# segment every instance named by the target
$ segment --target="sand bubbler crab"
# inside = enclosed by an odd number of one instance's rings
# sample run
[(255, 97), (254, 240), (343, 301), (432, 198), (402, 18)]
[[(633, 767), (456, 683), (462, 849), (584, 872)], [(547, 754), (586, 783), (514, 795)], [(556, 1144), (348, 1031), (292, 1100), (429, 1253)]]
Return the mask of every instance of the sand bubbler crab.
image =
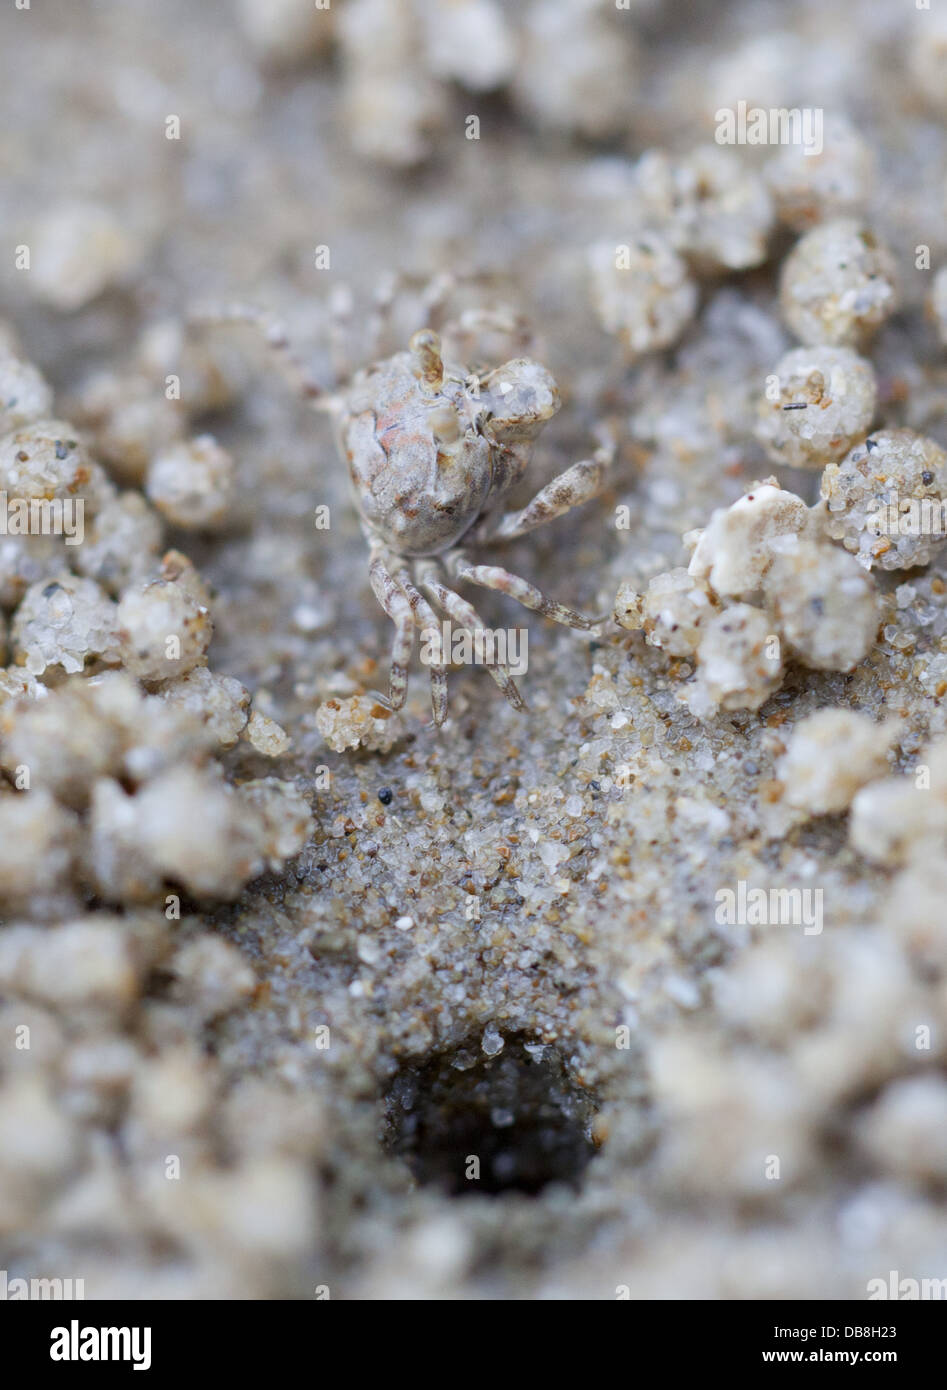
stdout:
[[(549, 522), (597, 494), (614, 454), (614, 445), (603, 433), (593, 454), (560, 473), (519, 510), (505, 510), (506, 497), (527, 471), (537, 435), (561, 407), (559, 392), (552, 374), (538, 361), (520, 355), (486, 371), (448, 360), (442, 347), (456, 326), (444, 325), (444, 337), (430, 325), (412, 334), (408, 347), (359, 370), (333, 392), (316, 382), (294, 351), (281, 324), (265, 312), (244, 304), (195, 310), (192, 324), (246, 323), (256, 327), (311, 406), (332, 415), (338, 448), (348, 467), (354, 498), (369, 549), (369, 580), (379, 604), (395, 626), (387, 697), (380, 697), (393, 711), (404, 707), (415, 633), (439, 632), (438, 610), (472, 636), (485, 629), (477, 610), (450, 585), (461, 581), (506, 594), (528, 609), (576, 630), (589, 630), (599, 622), (562, 605), (523, 578), (499, 566), (475, 563), (467, 547), (513, 540)], [(430, 666), (434, 724), (447, 721), (447, 667), (436, 651)], [(483, 662), (491, 676), (515, 709), (525, 705), (507, 665), (493, 655)], [(445, 294), (427, 299), (428, 323), (434, 321)], [(481, 311), (489, 328), (490, 311)]]

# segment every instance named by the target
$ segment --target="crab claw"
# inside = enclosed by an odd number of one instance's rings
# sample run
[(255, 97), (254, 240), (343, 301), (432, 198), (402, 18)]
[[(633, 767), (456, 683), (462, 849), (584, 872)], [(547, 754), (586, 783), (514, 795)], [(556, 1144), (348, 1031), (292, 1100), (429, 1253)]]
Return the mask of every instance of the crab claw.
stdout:
[(561, 401), (557, 385), (551, 373), (539, 363), (527, 358), (518, 358), (507, 362), (488, 374), (481, 382), (481, 401), (485, 410), (490, 436), (499, 443), (532, 440), (560, 408)]
[(415, 359), (417, 372), (425, 387), (433, 393), (439, 391), (443, 385), (444, 375), (444, 367), (441, 349), (441, 341), (439, 335), (430, 329), (422, 329), (413, 335), (409, 344), (410, 351)]

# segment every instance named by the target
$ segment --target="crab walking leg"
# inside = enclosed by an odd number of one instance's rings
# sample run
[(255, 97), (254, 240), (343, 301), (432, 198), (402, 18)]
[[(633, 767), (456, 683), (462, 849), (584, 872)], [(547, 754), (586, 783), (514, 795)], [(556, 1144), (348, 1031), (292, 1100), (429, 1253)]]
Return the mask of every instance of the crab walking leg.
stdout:
[(267, 312), (246, 304), (235, 303), (227, 305), (200, 305), (187, 315), (187, 323), (199, 327), (211, 327), (232, 324), (249, 325), (258, 331), (291, 385), (316, 409), (332, 409), (334, 399), (316, 379), (292, 347), (286, 330), (280, 321)]
[(457, 270), (442, 271), (428, 281), (422, 290), (422, 308), (425, 315), (425, 324), (438, 331), (443, 328), (450, 301), (462, 286), (480, 286), (494, 284), (498, 278), (498, 272), (486, 268), (481, 269)]
[(514, 599), (523, 606), (568, 627), (580, 630), (589, 630), (596, 625), (596, 620), (588, 618), (549, 598), (540, 590), (524, 579), (500, 567), (481, 565), (470, 565), (462, 554), (456, 552), (447, 557), (450, 572), (455, 578), (467, 581), (476, 585), (503, 593)]
[[(481, 617), (470, 603), (438, 581), (435, 565), (418, 566), (418, 580), (420, 587), (426, 591), (461, 628), (474, 635), (485, 630)], [(488, 672), (512, 706), (518, 710), (525, 709), (525, 703), (513, 679), (508, 666), (499, 660), (485, 661)]]
[(447, 720), (447, 690), (446, 665), (443, 652), (440, 652), (440, 626), (436, 614), (428, 602), (413, 584), (407, 570), (399, 570), (394, 577), (409, 601), (416, 625), (422, 632), (429, 630), (436, 635), (440, 660), (431, 661), (431, 694), (434, 723), (439, 726)]
[(415, 621), (411, 604), (386, 568), (380, 554), (376, 552), (371, 558), (369, 572), (371, 587), (382, 609), (395, 625), (395, 634), (392, 646), (388, 702), (393, 710), (401, 709), (406, 700), (408, 673), (413, 647)]
[(399, 297), (408, 294), (414, 289), (419, 291), (420, 301), (421, 327), (434, 327), (442, 315), (448, 298), (456, 287), (456, 276), (452, 273), (445, 273), (432, 279), (417, 276), (403, 270), (390, 272), (380, 280), (373, 293), (369, 332), (370, 355), (374, 360), (394, 350), (384, 340), (390, 328), (392, 316)]
[(422, 294), (422, 303), (426, 324), (436, 329), (442, 327), (446, 315), (448, 303), (456, 291), (460, 282), (456, 272), (442, 272), (429, 281)]
[(599, 491), (613, 456), (613, 449), (603, 447), (597, 450), (592, 457), (574, 464), (540, 490), (530, 502), (518, 512), (508, 512), (498, 517), (493, 523), (486, 521), (478, 538), (491, 541), (513, 539), (541, 526), (595, 496)]
[(420, 327), (439, 331), (443, 326), (450, 301), (461, 286), (468, 284), (485, 284), (493, 282), (497, 277), (495, 272), (486, 270), (456, 271), (444, 271), (432, 277), (422, 276), (402, 269), (387, 273), (380, 281), (373, 292), (368, 337), (370, 358), (377, 359), (391, 352), (394, 348), (384, 340), (389, 333), (396, 303), (401, 296), (417, 291)]

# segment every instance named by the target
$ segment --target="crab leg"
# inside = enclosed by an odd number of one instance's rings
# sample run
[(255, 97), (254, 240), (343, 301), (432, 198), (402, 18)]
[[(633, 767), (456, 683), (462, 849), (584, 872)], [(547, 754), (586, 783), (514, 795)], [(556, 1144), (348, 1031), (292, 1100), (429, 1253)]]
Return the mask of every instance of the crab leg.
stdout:
[(413, 648), (414, 630), (414, 615), (409, 601), (386, 568), (379, 553), (375, 553), (370, 560), (369, 575), (372, 589), (382, 609), (395, 625), (395, 629), (391, 658), (388, 702), (393, 710), (402, 709), (406, 698), (408, 671)]
[[(415, 625), (424, 631), (429, 629), (439, 634), (439, 625), (436, 613), (428, 602), (414, 585), (407, 571), (402, 569), (395, 574), (395, 581), (402, 590), (409, 603), (414, 617)], [(447, 720), (447, 692), (446, 665), (441, 652), (441, 660), (431, 663), (431, 694), (434, 723), (439, 726)]]
[[(439, 604), (453, 621), (472, 634), (484, 630), (483, 621), (472, 605), (455, 592), (442, 584), (437, 578), (435, 565), (426, 565), (418, 569), (419, 585)], [(499, 661), (487, 661), (486, 669), (512, 706), (518, 710), (525, 709), (525, 703), (506, 664)]]
[(251, 326), (258, 331), (291, 385), (317, 410), (331, 409), (335, 400), (316, 379), (292, 347), (287, 331), (281, 322), (272, 315), (253, 306), (239, 303), (224, 305), (200, 305), (188, 314), (187, 323), (199, 327), (210, 327), (237, 323)]
[(513, 539), (547, 523), (597, 494), (613, 456), (612, 448), (602, 447), (590, 458), (576, 463), (559, 475), (539, 491), (527, 505), (519, 511), (508, 512), (501, 515), (493, 522), (487, 521), (477, 539), (494, 541)]
[(391, 350), (386, 341), (390, 328), (394, 308), (401, 285), (401, 278), (397, 272), (384, 276), (377, 285), (372, 296), (372, 308), (369, 321), (369, 353), (373, 360), (379, 359), (386, 349)]
[(453, 576), (479, 586), (504, 593), (529, 609), (538, 612), (556, 622), (577, 630), (588, 630), (596, 626), (596, 620), (588, 618), (549, 598), (540, 590), (521, 577), (501, 567), (469, 564), (461, 553), (456, 552), (448, 558), (450, 571)]

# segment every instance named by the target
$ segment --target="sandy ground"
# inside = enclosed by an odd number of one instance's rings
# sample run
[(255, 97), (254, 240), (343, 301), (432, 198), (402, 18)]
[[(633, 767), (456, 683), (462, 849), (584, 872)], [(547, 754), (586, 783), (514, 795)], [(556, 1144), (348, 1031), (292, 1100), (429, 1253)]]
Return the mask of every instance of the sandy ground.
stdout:
[[(509, 708), (482, 669), (451, 672), (449, 724), (433, 728), (425, 671), (416, 666), (390, 749), (331, 751), (315, 723), (322, 702), (385, 688), (390, 629), (369, 591), (366, 553), (327, 421), (299, 404), (246, 332), (233, 329), (237, 387), (226, 406), (193, 414), (234, 456), (237, 481), (225, 525), (210, 533), (165, 523), (162, 546), (186, 552), (212, 590), (211, 670), (237, 678), (293, 741), (275, 765), (243, 742), (219, 755), (231, 782), (275, 775), (306, 796), (316, 827), (300, 852), (222, 906), (186, 891), (180, 924), (152, 906), (85, 889), (60, 913), (3, 910), (4, 932), (25, 927), (21, 953), (86, 911), (151, 941), (126, 992), (58, 991), (0, 953), (0, 1144), (15, 1196), (0, 1204), (0, 1263), (12, 1276), (85, 1277), (87, 1296), (468, 1298), (865, 1297), (873, 1277), (945, 1278), (947, 948), (942, 915), (943, 835), (922, 856), (875, 864), (850, 841), (847, 816), (784, 815), (777, 764), (800, 720), (825, 705), (903, 721), (884, 771), (907, 777), (942, 734), (947, 603), (938, 565), (880, 576), (884, 621), (867, 657), (848, 673), (795, 664), (766, 703), (697, 720), (681, 696), (694, 668), (608, 621), (590, 635), (554, 627), (491, 593), (477, 596), (487, 623), (528, 627), (527, 713)], [(610, 613), (617, 588), (688, 562), (681, 536), (770, 474), (814, 503), (819, 475), (774, 467), (754, 437), (753, 416), (765, 377), (792, 341), (778, 310), (778, 270), (795, 232), (775, 225), (762, 263), (744, 271), (698, 267), (700, 307), (677, 346), (630, 365), (592, 311), (585, 255), (592, 240), (624, 237), (627, 162), (651, 146), (682, 152), (713, 139), (715, 110), (730, 100), (815, 104), (848, 115), (879, 160), (863, 211), (897, 258), (903, 303), (869, 349), (879, 380), (878, 424), (911, 426), (945, 445), (943, 349), (923, 305), (944, 247), (944, 116), (923, 88), (930, 14), (874, 4), (701, 5), (679, 26), (675, 6), (639, 5), (631, 16), (639, 57), (605, 102), (609, 130), (551, 129), (508, 82), (487, 93), (433, 78), (439, 104), (425, 157), (401, 169), (353, 149), (353, 60), (337, 48), (284, 67), (262, 58), (230, 4), (141, 3), (4, 7), (0, 32), (0, 311), (69, 410), (95, 370), (125, 371), (149, 323), (180, 319), (196, 301), (249, 301), (281, 315), (316, 377), (329, 380), (328, 301), (342, 284), (353, 290), (349, 355), (364, 361), (373, 291), (387, 272), (491, 271), (494, 283), (460, 289), (458, 303), (510, 304), (530, 321), (564, 404), (541, 438), (524, 495), (587, 452), (602, 421), (619, 443), (603, 496), (505, 549), (502, 562), (584, 612)], [(76, 200), (108, 210), (131, 244), (129, 265), (87, 302), (67, 311), (14, 266), (14, 247), (36, 244), (45, 218)], [(825, 930), (717, 922), (717, 893), (739, 883), (822, 891)], [(222, 1006), (213, 1005), (214, 970), (180, 948), (212, 937), (229, 942)], [(388, 351), (419, 326), (417, 294), (398, 298)], [(457, 1164), (480, 1155), (487, 1174), (457, 1183)], [(12, 1042), (20, 1022), (34, 1025), (29, 1054)], [(588, 6), (559, 6), (583, 33)], [(917, 244), (930, 246), (931, 270), (915, 269)], [(755, 171), (771, 151), (741, 151)]]

